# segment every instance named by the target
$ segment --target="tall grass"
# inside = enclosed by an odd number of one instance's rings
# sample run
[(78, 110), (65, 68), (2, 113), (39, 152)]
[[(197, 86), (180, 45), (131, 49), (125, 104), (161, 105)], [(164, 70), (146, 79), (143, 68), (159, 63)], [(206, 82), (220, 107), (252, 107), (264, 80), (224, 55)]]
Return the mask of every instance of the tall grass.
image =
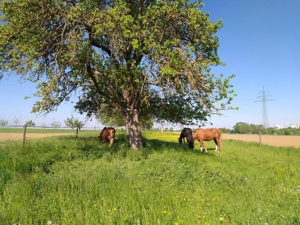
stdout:
[(144, 149), (136, 151), (130, 149), (125, 134), (118, 131), (115, 143), (110, 147), (105, 144), (99, 144), (97, 138), (98, 133), (81, 135), (78, 140), (72, 136), (68, 136), (29, 140), (23, 149), (20, 142), (12, 141), (0, 143), (0, 218), (1, 224), (139, 224), (300, 224), (300, 170), (299, 165), (300, 149), (265, 146), (237, 141), (223, 141), (221, 153), (215, 153), (213, 142), (206, 143), (209, 153), (200, 153), (198, 142), (192, 151), (186, 145), (177, 144), (178, 134), (166, 133), (144, 133)]

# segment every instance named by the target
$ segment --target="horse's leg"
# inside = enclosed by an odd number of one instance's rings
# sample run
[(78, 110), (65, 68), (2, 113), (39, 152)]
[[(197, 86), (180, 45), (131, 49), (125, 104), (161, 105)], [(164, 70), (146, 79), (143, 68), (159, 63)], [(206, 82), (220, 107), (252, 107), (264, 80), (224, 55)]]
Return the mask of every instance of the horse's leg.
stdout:
[(182, 137), (178, 138), (179, 143), (182, 144), (182, 138), (180, 138)]
[(202, 150), (203, 147), (202, 146), (204, 145), (202, 140), (199, 140), (200, 144), (200, 150), (202, 153), (203, 149)]
[(216, 147), (215, 151), (218, 152), (219, 144), (217, 143), (219, 143), (217, 139), (218, 138), (214, 138), (214, 141), (216, 145)]
[(204, 144), (203, 140), (200, 140), (200, 149), (202, 153), (204, 147), (205, 150), (207, 154), (207, 150)]
[(208, 152), (206, 146), (205, 146), (203, 141), (203, 146), (205, 150), (206, 154)]
[(113, 144), (114, 140), (114, 138), (111, 138), (109, 141), (109, 146), (111, 146)]

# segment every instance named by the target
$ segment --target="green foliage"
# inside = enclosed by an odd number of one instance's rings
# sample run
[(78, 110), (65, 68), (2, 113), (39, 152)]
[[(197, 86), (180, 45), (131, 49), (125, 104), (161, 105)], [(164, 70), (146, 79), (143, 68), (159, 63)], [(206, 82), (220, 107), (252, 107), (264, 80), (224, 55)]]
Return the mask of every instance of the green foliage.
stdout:
[[(101, 112), (96, 113), (96, 117), (99, 121), (100, 123), (105, 125), (108, 126), (115, 126), (119, 127), (126, 126), (126, 117), (124, 113), (122, 113), (121, 109), (113, 106), (105, 105), (106, 106), (102, 106), (102, 108)], [(153, 119), (153, 114), (152, 116), (149, 112), (143, 113), (143, 111), (140, 115), (139, 121), (140, 123), (140, 127), (144, 129), (151, 129), (153, 125), (154, 120)]]
[(34, 127), (35, 125), (35, 123), (31, 120), (27, 121), (26, 120), (26, 125), (29, 127)]
[(78, 118), (74, 118), (72, 114), (71, 118), (67, 118), (65, 121), (66, 126), (71, 128), (73, 131), (75, 127), (76, 129), (76, 138), (78, 138), (78, 134), (79, 130), (83, 127), (85, 123), (84, 122), (79, 120)]
[(126, 124), (126, 116), (122, 112), (120, 108), (117, 108), (110, 105), (103, 105), (102, 108), (101, 112), (99, 111), (96, 115), (96, 117), (100, 123), (109, 126), (125, 126)]
[[(257, 134), (262, 133), (260, 134), (279, 135), (300, 135), (300, 129), (298, 128), (284, 128), (280, 129), (274, 128), (266, 128), (262, 125), (258, 125), (250, 124), (243, 122), (239, 122), (234, 125), (232, 133), (246, 134), (250, 134), (249, 133), (253, 134)], [(228, 130), (223, 133), (230, 133)]]
[(85, 124), (84, 122), (79, 120), (78, 118), (74, 118), (72, 114), (71, 118), (68, 118), (64, 121), (66, 126), (71, 128), (73, 131), (75, 128), (80, 130)]
[(225, 128), (218, 128), (220, 129), (222, 133), (232, 133), (232, 130), (229, 129), (224, 127)]
[(179, 135), (174, 133), (144, 132), (145, 149), (138, 151), (134, 151), (128, 148), (128, 142), (124, 133), (118, 131), (115, 143), (110, 147), (105, 144), (99, 144), (96, 133), (85, 134), (78, 139), (69, 136), (48, 138), (37, 140), (29, 140), (23, 149), (20, 143), (12, 141), (0, 143), (0, 218), (3, 225), (16, 224), (141, 224), (214, 224), (222, 223), (231, 224), (300, 224), (299, 210), (300, 205), (299, 184), (300, 169), (298, 165), (300, 150), (292, 148), (280, 148), (236, 141), (223, 141), (221, 153), (214, 153), (214, 142), (207, 142), (209, 153), (200, 153), (198, 149), (189, 150), (187, 146), (178, 144), (177, 139)]
[(292, 128), (288, 127), (290, 128), (275, 129), (277, 128), (268, 128), (266, 131), (267, 134), (285, 135), (300, 135), (300, 129), (298, 128)]
[(241, 122), (237, 123), (233, 128), (233, 132), (235, 133), (239, 133), (246, 134), (246, 133), (248, 134), (250, 133), (250, 129), (249, 124)]
[(58, 121), (54, 120), (51, 124), (52, 127), (56, 129), (55, 130), (60, 127), (61, 127), (61, 123)]

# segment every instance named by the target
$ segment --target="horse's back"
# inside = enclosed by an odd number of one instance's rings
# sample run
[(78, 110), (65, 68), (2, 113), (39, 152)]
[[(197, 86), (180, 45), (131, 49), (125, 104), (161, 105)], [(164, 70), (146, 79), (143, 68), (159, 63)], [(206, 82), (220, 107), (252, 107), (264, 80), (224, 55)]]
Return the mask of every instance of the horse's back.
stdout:
[(101, 132), (99, 136), (99, 140), (103, 142), (104, 142), (107, 136), (107, 131), (108, 131), (106, 127), (104, 127)]
[(219, 129), (215, 128), (211, 128), (212, 132), (214, 133), (216, 138), (220, 138), (221, 136), (221, 131)]
[(190, 128), (185, 128), (185, 131), (184, 132), (186, 136), (188, 135), (192, 135), (192, 129)]
[(206, 129), (199, 128), (192, 134), (194, 135), (192, 135), (194, 139), (203, 140), (209, 141), (215, 139), (213, 138), (218, 138), (222, 135), (221, 134), (220, 130), (216, 128), (212, 128)]

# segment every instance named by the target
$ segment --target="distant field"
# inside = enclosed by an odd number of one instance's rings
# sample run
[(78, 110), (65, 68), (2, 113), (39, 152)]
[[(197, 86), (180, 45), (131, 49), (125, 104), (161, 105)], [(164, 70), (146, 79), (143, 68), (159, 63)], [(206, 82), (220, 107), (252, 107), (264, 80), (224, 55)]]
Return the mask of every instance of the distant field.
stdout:
[[(39, 138), (55, 136), (68, 135), (75, 135), (75, 131), (70, 129), (56, 129), (58, 130), (52, 129), (42, 129), (29, 128), (26, 132), (26, 139)], [(22, 140), (23, 136), (23, 129), (19, 128), (15, 129), (16, 128), (6, 128), (4, 129), (0, 129), (0, 143), (1, 141), (12, 140)], [(96, 132), (94, 131), (87, 130), (82, 130), (78, 133), (85, 133)], [(101, 131), (96, 131), (99, 132)]]
[[(274, 146), (290, 146), (299, 148), (300, 146), (300, 136), (288, 136), (270, 135), (263, 135), (262, 134), (261, 139), (262, 144)], [(233, 140), (239, 140), (249, 142), (255, 142), (259, 143), (260, 141), (259, 139), (259, 135), (255, 134), (222, 134), (223, 139), (228, 140), (232, 139)]]
[[(27, 140), (29, 138), (39, 138), (55, 136), (65, 135), (69, 135), (72, 133), (27, 133), (26, 136)], [(22, 140), (23, 136), (23, 134), (21, 133), (0, 133), (0, 141), (13, 140)]]

